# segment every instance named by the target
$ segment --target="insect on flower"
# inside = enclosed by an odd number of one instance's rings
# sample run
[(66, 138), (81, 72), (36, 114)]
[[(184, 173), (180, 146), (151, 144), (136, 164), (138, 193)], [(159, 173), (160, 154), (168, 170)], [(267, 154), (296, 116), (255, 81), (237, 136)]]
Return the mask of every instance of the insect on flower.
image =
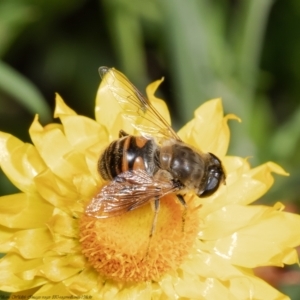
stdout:
[[(106, 218), (116, 216), (138, 208), (150, 202), (155, 210), (150, 234), (150, 238), (153, 235), (160, 205), (160, 198), (170, 193), (175, 193), (186, 211), (187, 207), (184, 196), (187, 191), (193, 191), (198, 197), (206, 197), (211, 195), (217, 190), (221, 183), (225, 183), (225, 173), (220, 159), (211, 153), (203, 153), (184, 143), (154, 107), (123, 74), (113, 68), (100, 67), (99, 71), (103, 81), (109, 73), (110, 80), (106, 82), (108, 88), (123, 110), (123, 116), (130, 120), (133, 127), (139, 132), (140, 136), (129, 135), (125, 131), (120, 130), (118, 139), (112, 142), (104, 151), (100, 157), (98, 164), (98, 170), (102, 178), (108, 182), (91, 201), (86, 209), (86, 214), (96, 218)], [(122, 78), (124, 88), (116, 83), (118, 78)]]

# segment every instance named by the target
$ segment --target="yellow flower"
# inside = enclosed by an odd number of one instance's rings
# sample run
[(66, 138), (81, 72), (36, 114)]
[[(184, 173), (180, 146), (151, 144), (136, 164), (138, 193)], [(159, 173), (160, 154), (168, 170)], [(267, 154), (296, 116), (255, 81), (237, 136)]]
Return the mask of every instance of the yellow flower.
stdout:
[[(182, 208), (173, 194), (162, 199), (156, 229), (149, 243), (149, 231), (153, 214), (150, 204), (121, 216), (105, 219), (97, 219), (84, 215), (85, 207), (101, 187), (103, 183), (97, 171), (97, 163), (100, 154), (109, 142), (117, 138), (119, 129), (135, 133), (128, 121), (122, 117), (121, 110), (107, 86), (109, 78), (105, 77), (98, 91), (96, 103), (96, 121), (78, 115), (57, 95), (56, 100), (55, 117), (60, 119), (61, 124), (50, 124), (43, 127), (36, 117), (29, 131), (33, 145), (25, 143), (7, 133), (0, 133), (0, 164), (3, 171), (21, 193), (0, 197), (0, 252), (7, 253), (0, 261), (0, 290), (13, 293), (12, 299), (33, 295), (38, 299), (45, 297), (56, 299), (66, 296), (80, 296), (87, 299), (286, 299), (284, 295), (254, 275), (252, 269), (258, 266), (293, 264), (299, 262), (294, 247), (300, 244), (300, 216), (283, 211), (283, 205), (278, 203), (271, 207), (260, 205), (250, 205), (264, 194), (273, 184), (272, 172), (286, 176), (282, 168), (271, 162), (252, 169), (247, 159), (226, 155), (230, 133), (226, 122), (234, 115), (224, 116), (220, 99), (211, 100), (198, 108), (193, 119), (179, 132), (180, 137), (187, 143), (205, 152), (212, 152), (220, 158), (226, 171), (226, 184), (208, 198), (200, 199), (190, 193), (186, 198), (189, 205), (183, 230), (182, 219)], [(155, 97), (154, 93), (160, 83), (158, 80), (147, 87), (148, 98), (166, 119), (170, 120), (168, 111), (163, 101)], [(117, 77), (117, 85), (124, 86), (123, 77)]]

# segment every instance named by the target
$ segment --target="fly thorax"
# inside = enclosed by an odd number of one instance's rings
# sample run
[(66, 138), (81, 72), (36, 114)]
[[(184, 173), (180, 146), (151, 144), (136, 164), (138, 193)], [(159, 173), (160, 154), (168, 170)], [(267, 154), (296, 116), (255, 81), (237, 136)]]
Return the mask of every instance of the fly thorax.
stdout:
[(174, 145), (169, 142), (167, 142), (161, 147), (159, 155), (159, 164), (161, 169), (169, 171), (173, 155), (173, 149), (172, 146)]
[(179, 181), (188, 189), (194, 190), (199, 188), (204, 179), (205, 169), (205, 160), (204, 158), (205, 154), (200, 154), (196, 151), (190, 147), (183, 143), (177, 141), (166, 145), (161, 148), (160, 158), (161, 162), (161, 167), (166, 170), (170, 172), (174, 179)]

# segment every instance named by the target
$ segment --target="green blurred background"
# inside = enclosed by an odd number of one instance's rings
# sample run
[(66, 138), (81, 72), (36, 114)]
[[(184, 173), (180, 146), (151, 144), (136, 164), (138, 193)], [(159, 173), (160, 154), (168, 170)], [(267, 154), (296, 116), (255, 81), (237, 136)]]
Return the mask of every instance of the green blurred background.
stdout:
[[(58, 92), (69, 105), (80, 114), (93, 117), (95, 94), (100, 81), (97, 69), (103, 65), (115, 67), (127, 75), (142, 92), (148, 83), (163, 76), (165, 80), (158, 94), (166, 100), (171, 111), (173, 124), (176, 129), (192, 118), (194, 110), (204, 101), (217, 97), (223, 97), (225, 113), (234, 113), (242, 119), (242, 123), (231, 121), (232, 141), (229, 154), (251, 157), (250, 162), (254, 166), (271, 159), (283, 166), (292, 176), (285, 178), (276, 177), (276, 184), (262, 201), (271, 202), (279, 200), (286, 203), (299, 204), (300, 154), (299, 148), (300, 125), (300, 0), (158, 0), (66, 0), (62, 1), (18, 0), (0, 0), (0, 130), (11, 133), (25, 141), (29, 141), (28, 129), (36, 112), (44, 125), (51, 120), (54, 104), (54, 93)], [(14, 188), (1, 172), (0, 177), (0, 195), (15, 192)], [(293, 299), (300, 298), (300, 292), (295, 286), (279, 283)]]

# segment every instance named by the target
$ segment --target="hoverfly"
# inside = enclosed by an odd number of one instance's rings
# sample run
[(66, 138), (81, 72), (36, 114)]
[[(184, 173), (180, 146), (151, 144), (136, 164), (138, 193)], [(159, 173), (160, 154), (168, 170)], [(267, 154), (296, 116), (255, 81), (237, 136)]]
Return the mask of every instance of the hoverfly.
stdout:
[[(118, 139), (112, 142), (104, 151), (100, 157), (98, 164), (98, 170), (102, 178), (108, 182), (91, 201), (86, 209), (86, 214), (98, 218), (106, 218), (116, 216), (138, 208), (150, 202), (154, 207), (154, 216), (150, 236), (153, 234), (162, 197), (170, 193), (175, 193), (178, 199), (186, 210), (187, 205), (184, 199), (184, 191), (193, 191), (199, 197), (206, 197), (212, 195), (218, 188), (221, 182), (225, 182), (225, 173), (220, 160), (213, 153), (204, 153), (184, 143), (167, 122), (154, 107), (123, 74), (113, 68), (100, 67), (99, 72), (116, 101), (120, 104), (127, 119), (132, 119), (132, 126), (142, 135), (136, 136), (127, 134), (124, 130), (120, 130)], [(122, 79), (123, 85), (116, 85), (118, 78)], [(137, 118), (141, 120), (140, 124), (136, 123)]]

